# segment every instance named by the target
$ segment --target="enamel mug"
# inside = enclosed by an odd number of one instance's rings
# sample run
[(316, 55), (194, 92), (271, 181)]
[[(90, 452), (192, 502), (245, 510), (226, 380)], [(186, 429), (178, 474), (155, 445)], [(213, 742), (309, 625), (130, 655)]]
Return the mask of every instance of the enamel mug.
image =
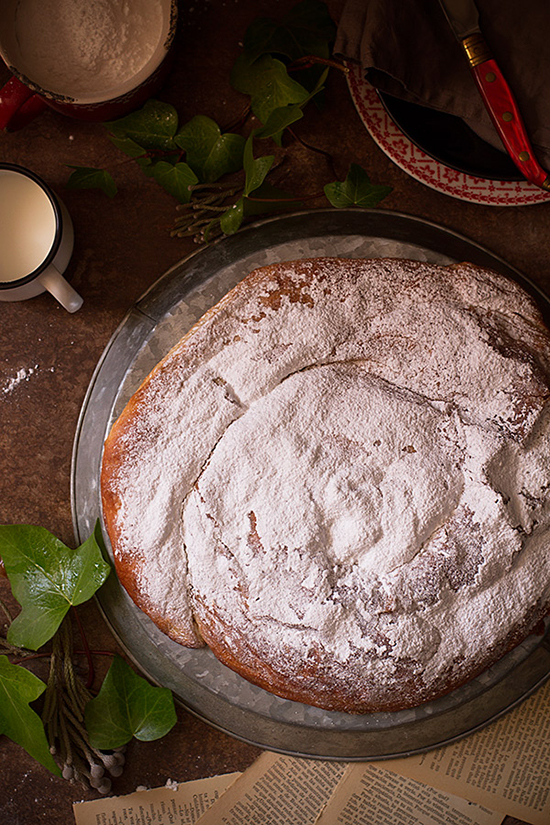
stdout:
[(66, 208), (42, 179), (28, 169), (12, 164), (0, 163), (0, 301), (19, 301), (34, 297), (46, 291), (52, 294), (65, 309), (72, 313), (81, 307), (83, 300), (63, 276), (73, 251), (74, 235), (72, 221)]

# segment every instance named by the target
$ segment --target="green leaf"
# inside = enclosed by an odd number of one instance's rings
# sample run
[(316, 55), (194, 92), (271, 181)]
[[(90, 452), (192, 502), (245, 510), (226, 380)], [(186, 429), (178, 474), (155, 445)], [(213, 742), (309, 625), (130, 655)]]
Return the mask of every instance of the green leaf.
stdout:
[(303, 117), (303, 109), (311, 99), (324, 90), (324, 83), (328, 74), (328, 68), (322, 70), (317, 82), (311, 93), (299, 104), (293, 104), (273, 110), (270, 114), (267, 121), (264, 126), (254, 132), (254, 136), (261, 139), (272, 137), (280, 147), (282, 144), (282, 136), (285, 129), (292, 124)]
[(307, 100), (309, 93), (301, 84), (289, 77), (285, 65), (280, 61), (268, 55), (264, 55), (251, 64), (245, 52), (239, 56), (235, 62), (231, 74), (231, 82), (235, 89), (251, 96), (251, 109), (262, 123), (266, 124), (271, 113), (276, 109), (294, 104), (299, 104)]
[(142, 108), (124, 117), (105, 124), (115, 138), (128, 138), (147, 151), (172, 151), (175, 147), (173, 139), (177, 131), (178, 123), (177, 112), (173, 106), (156, 100), (148, 100)]
[(107, 136), (111, 142), (121, 151), (128, 156), (136, 160), (137, 164), (143, 168), (151, 165), (151, 158), (144, 148), (128, 137), (121, 137), (111, 134)]
[(329, 45), (336, 37), (336, 26), (330, 16), (326, 4), (317, 0), (304, 0), (290, 10), (280, 23), (270, 18), (256, 18), (246, 31), (243, 42), (244, 49), (254, 61), (263, 54), (282, 54), (292, 61), (308, 55), (315, 55), (321, 57), (329, 57)]
[(205, 163), (203, 171), (204, 181), (210, 183), (216, 181), (223, 175), (238, 171), (242, 168), (244, 146), (246, 141), (241, 135), (229, 133), (220, 136), (220, 137), (212, 149)]
[(175, 138), (175, 143), (186, 152), (186, 161), (203, 182), (213, 182), (217, 180), (223, 175), (237, 171), (242, 168), (243, 151), (245, 142), (242, 136), (232, 133), (222, 133), (215, 121), (208, 117), (200, 115), (193, 118), (181, 128)]
[[(310, 55), (326, 59), (331, 56), (331, 45), (336, 36), (336, 26), (331, 18), (326, 4), (317, 0), (304, 0), (290, 10), (280, 23), (270, 18), (257, 18), (249, 27), (245, 34), (243, 43), (247, 60), (252, 63), (264, 54), (280, 55), (292, 62)], [(296, 75), (300, 83), (307, 89), (313, 89), (317, 84), (324, 67), (317, 65), (306, 68), (300, 68)]]
[(248, 195), (262, 184), (272, 165), (274, 160), (274, 156), (264, 156), (254, 159), (253, 152), (253, 132), (246, 141), (243, 158), (245, 174), (245, 184), (243, 193), (245, 197)]
[(145, 149), (129, 137), (125, 136), (118, 136), (114, 134), (109, 134), (108, 137), (111, 143), (128, 156), (132, 158), (138, 158), (143, 157), (150, 162), (150, 158), (146, 158), (147, 153)]
[(262, 139), (272, 137), (276, 138), (284, 129), (303, 117), (303, 112), (300, 106), (296, 105), (290, 105), (273, 110), (269, 116), (267, 121), (264, 126), (255, 132), (255, 137)]
[(188, 164), (200, 174), (213, 146), (222, 134), (215, 121), (207, 116), (197, 115), (181, 127), (174, 139), (176, 144), (186, 152)]
[(39, 715), (28, 705), (42, 694), (46, 686), (40, 679), (22, 667), (11, 664), (6, 656), (0, 656), (0, 734), (4, 734), (21, 746), (37, 761), (57, 776), (61, 776), (61, 772), (50, 753), (43, 725)]
[(160, 161), (155, 163), (152, 169), (152, 175), (163, 188), (178, 199), (180, 203), (189, 203), (192, 193), (189, 187), (197, 183), (198, 179), (194, 172), (187, 163), (180, 162), (174, 165), (164, 161)]
[(354, 206), (369, 208), (374, 207), (392, 191), (392, 187), (372, 184), (365, 170), (357, 164), (351, 164), (346, 180), (327, 184), (324, 188), (325, 195), (333, 206), (338, 208)]
[(72, 189), (99, 189), (110, 197), (114, 197), (117, 192), (117, 187), (115, 182), (110, 173), (105, 170), (87, 167), (69, 166), (74, 170), (69, 177), (66, 184), (67, 188)]
[(110, 566), (104, 561), (94, 534), (75, 550), (70, 549), (44, 528), (27, 525), (0, 526), (0, 553), (15, 597), (21, 605), (22, 610), (9, 627), (7, 638), (14, 645), (36, 650), (53, 636), (70, 607), (87, 601), (104, 582), (110, 571)]
[(160, 738), (169, 732), (177, 720), (172, 694), (169, 689), (151, 686), (147, 681), (135, 673), (121, 657), (115, 656), (97, 697), (91, 700), (85, 708), (85, 722), (92, 747), (104, 750), (112, 749), (126, 744), (133, 736), (142, 741), (149, 741)]
[(221, 228), (225, 235), (231, 235), (238, 231), (242, 222), (244, 214), (244, 200), (242, 197), (225, 212), (221, 215), (220, 222)]

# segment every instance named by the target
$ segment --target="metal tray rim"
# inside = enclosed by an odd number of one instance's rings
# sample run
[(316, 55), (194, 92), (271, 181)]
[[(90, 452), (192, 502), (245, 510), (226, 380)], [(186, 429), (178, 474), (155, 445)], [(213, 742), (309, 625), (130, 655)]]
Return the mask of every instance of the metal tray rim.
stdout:
[[(335, 220), (343, 235), (350, 234), (349, 224), (356, 226), (360, 214), (388, 222), (400, 221), (411, 227), (438, 234), (445, 240), (467, 247), (489, 265), (518, 280), (548, 309), (548, 299), (541, 289), (517, 270), (485, 248), (460, 234), (432, 222), (402, 213), (385, 210), (368, 210), (346, 209), (305, 211), (265, 219), (242, 229), (239, 234), (239, 243), (254, 233), (261, 233), (268, 227), (297, 222), (304, 228), (307, 223), (317, 232), (327, 219), (333, 230)], [(129, 310), (109, 340), (93, 373), (81, 408), (75, 434), (71, 464), (71, 503), (75, 536), (81, 541), (78, 511), (77, 471), (78, 459), (90, 403), (109, 356), (123, 332), (133, 323), (152, 327), (155, 323), (154, 314), (149, 313), (161, 294), (165, 284), (178, 277), (179, 273), (208, 251), (215, 254), (222, 244), (227, 257), (231, 252), (232, 237), (218, 240), (205, 249), (198, 249), (168, 269), (141, 297)], [(545, 673), (539, 673), (536, 679), (518, 695), (508, 701), (505, 707), (498, 708), (472, 726), (463, 729), (439, 741), (435, 738), (415, 746), (389, 752), (371, 753), (368, 748), (361, 748), (358, 755), (355, 745), (344, 753), (325, 752), (317, 753), (314, 748), (296, 748), (288, 743), (278, 744), (278, 737), (271, 738), (248, 736), (204, 712), (178, 696), (178, 702), (196, 716), (216, 728), (245, 742), (279, 752), (312, 758), (356, 760), (393, 758), (421, 752), (454, 741), (479, 729), (498, 718), (525, 699), (550, 676), (550, 658)], [(125, 642), (111, 620), (99, 593), (96, 599), (100, 611), (118, 642), (135, 664), (153, 683), (157, 681)], [(360, 738), (364, 731), (337, 731), (343, 742), (346, 733)], [(277, 720), (279, 726), (284, 723)]]

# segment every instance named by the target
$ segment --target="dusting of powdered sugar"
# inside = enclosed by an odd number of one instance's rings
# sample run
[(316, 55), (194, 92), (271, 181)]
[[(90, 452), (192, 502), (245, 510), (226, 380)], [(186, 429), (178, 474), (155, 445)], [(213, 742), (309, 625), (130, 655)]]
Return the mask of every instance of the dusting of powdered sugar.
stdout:
[[(10, 377), (2, 388), (3, 395), (10, 395), (24, 382), (29, 382), (32, 376), (37, 373), (40, 365), (36, 364), (34, 366), (18, 369), (14, 376)], [(53, 372), (53, 367), (49, 370)]]
[(163, 8), (160, 0), (19, 0), (15, 16), (15, 30), (20, 57), (15, 61), (19, 69), (43, 88), (59, 94), (78, 97), (93, 94), (101, 95), (118, 88), (138, 74), (151, 58), (162, 38), (163, 22)]
[(126, 452), (107, 483), (119, 502), (115, 554), (135, 561), (135, 579), (142, 594), (172, 624), (181, 626), (180, 640), (193, 633), (193, 610), (214, 609), (228, 646), (249, 637), (257, 654), (290, 681), (319, 650), (328, 672), (359, 673), (387, 699), (403, 679), (403, 667), (428, 690), (489, 658), (537, 604), (550, 601), (550, 560), (545, 549), (549, 529), (550, 417), (546, 411), (549, 344), (535, 307), (518, 286), (500, 277), (466, 266), (453, 270), (405, 262), (322, 261), (290, 263), (252, 276), (190, 338), (175, 348), (140, 392), (140, 411), (119, 439)]

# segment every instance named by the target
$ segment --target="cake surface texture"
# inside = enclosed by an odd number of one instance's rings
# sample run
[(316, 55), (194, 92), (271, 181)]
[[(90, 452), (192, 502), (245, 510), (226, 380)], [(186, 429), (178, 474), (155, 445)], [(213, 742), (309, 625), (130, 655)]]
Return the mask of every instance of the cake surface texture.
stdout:
[(105, 444), (101, 481), (103, 515), (120, 580), (138, 606), (172, 639), (191, 648), (207, 644), (222, 662), (271, 693), (328, 709), (353, 712), (405, 709), (441, 696), (479, 674), (532, 632), (550, 608), (550, 338), (535, 302), (512, 280), (470, 264), (443, 266), (396, 259), (360, 260), (322, 258), (273, 264), (251, 272), (195, 325), (146, 378), (113, 426)]

